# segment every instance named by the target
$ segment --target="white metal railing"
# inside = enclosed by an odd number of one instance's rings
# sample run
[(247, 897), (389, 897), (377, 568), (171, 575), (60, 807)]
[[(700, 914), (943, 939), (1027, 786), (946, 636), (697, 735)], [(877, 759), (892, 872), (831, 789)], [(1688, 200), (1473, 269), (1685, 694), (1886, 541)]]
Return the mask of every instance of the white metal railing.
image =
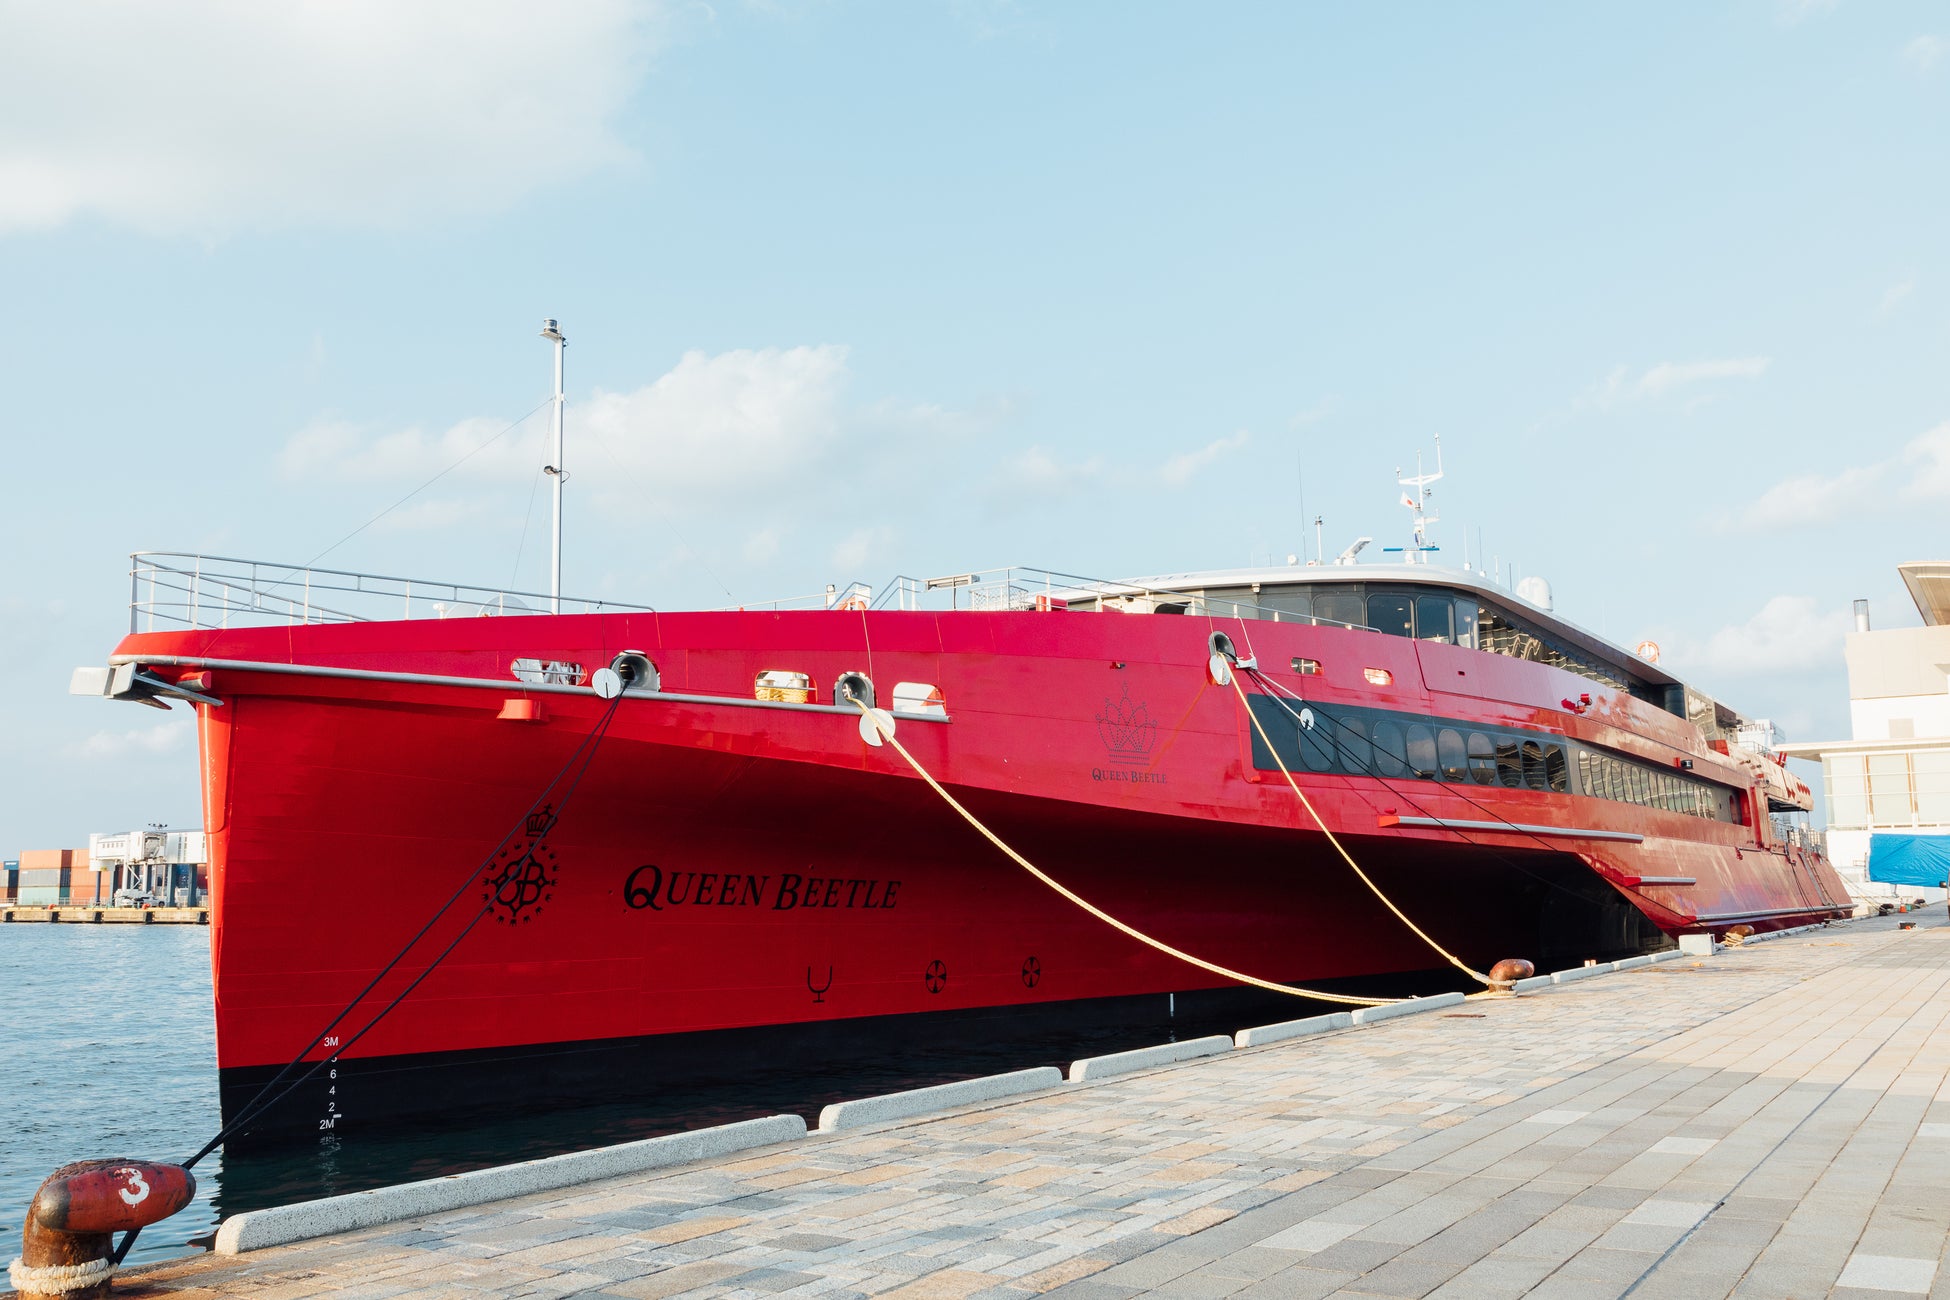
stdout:
[(1185, 603), (1190, 613), (1355, 628), (1363, 626), (1270, 608), (1243, 601), (1215, 600), (1166, 587), (1155, 587), (1129, 580), (1097, 579), (1029, 566), (1010, 566), (923, 579), (901, 574), (875, 588), (859, 582), (829, 586), (821, 593), (734, 606), (740, 609), (826, 609), (1018, 611), (1107, 600), (1132, 602), (1138, 610), (1168, 603)]
[[(138, 552), (131, 555), (130, 631), (353, 622), (402, 619), (547, 614), (552, 600), (548, 594), (191, 553)], [(563, 597), (560, 612), (649, 611), (649, 606)]]

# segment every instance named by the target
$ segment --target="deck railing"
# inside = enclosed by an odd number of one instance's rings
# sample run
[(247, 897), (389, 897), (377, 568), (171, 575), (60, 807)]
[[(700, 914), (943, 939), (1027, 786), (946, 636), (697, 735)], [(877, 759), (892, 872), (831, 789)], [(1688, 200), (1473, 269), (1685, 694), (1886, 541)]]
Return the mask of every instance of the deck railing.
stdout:
[[(131, 555), (130, 631), (307, 624), (550, 613), (549, 594), (192, 553), (138, 552)], [(563, 597), (560, 612), (650, 611), (650, 607), (613, 601)]]

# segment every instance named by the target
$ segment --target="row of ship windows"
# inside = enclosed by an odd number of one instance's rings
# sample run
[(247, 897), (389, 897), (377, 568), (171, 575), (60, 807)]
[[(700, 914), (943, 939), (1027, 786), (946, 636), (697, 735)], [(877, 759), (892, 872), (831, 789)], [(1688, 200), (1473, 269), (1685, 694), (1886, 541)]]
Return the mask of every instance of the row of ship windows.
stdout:
[[(1727, 792), (1709, 784), (1582, 748), (1576, 749), (1577, 789), (1572, 788), (1572, 748), (1565, 742), (1382, 719), (1334, 716), (1309, 708), (1301, 714), (1314, 725), (1295, 728), (1283, 712), (1284, 730), (1297, 731), (1299, 760), (1308, 770), (1400, 778), (1404, 777), (1549, 792), (1576, 793), (1717, 820), (1734, 820), (1734, 806)], [(1276, 766), (1255, 735), (1255, 765), (1269, 771)], [(1280, 735), (1280, 729), (1269, 725), (1269, 734)]]
[(1456, 592), (1428, 591), (1413, 594), (1352, 584), (1252, 592), (1241, 588), (1204, 592), (1201, 611), (1219, 615), (1370, 629), (1389, 635), (1454, 645), (1544, 664), (1570, 671), (1609, 688), (1649, 696), (1652, 689), (1631, 681), (1627, 675), (1593, 657), (1556, 642), (1519, 617)]

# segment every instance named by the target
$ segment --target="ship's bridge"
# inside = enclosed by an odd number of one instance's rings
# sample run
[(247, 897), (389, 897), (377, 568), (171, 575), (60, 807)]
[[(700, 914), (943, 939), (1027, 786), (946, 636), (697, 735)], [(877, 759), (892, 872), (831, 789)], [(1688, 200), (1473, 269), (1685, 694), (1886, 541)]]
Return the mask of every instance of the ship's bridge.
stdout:
[(1422, 564), (1360, 565), (1255, 568), (1163, 575), (1066, 595), (1069, 609), (1226, 617), (1366, 629), (1382, 634), (1451, 644), (1555, 666), (1695, 722), (1708, 740), (1732, 737), (1746, 720), (1650, 662), (1555, 614), (1547, 601), (1536, 603), (1493, 583), (1481, 573)]

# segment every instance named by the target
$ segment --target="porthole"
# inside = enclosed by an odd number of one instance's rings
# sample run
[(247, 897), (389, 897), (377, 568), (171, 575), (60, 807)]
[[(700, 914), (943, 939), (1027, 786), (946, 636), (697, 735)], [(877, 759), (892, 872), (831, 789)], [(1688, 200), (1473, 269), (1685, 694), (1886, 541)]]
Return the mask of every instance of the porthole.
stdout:
[(1467, 751), (1471, 778), (1477, 785), (1493, 785), (1497, 783), (1497, 768), (1495, 744), (1489, 736), (1482, 733), (1472, 732), (1467, 739)]
[(1462, 735), (1454, 729), (1444, 728), (1437, 734), (1437, 748), (1443, 780), (1458, 783), (1469, 781), (1468, 759)]
[(1411, 724), (1407, 730), (1407, 758), (1409, 767), (1415, 776), (1426, 779), (1432, 779), (1436, 776), (1438, 768), (1435, 738), (1430, 729), (1420, 724)]
[(1567, 755), (1563, 745), (1552, 744), (1545, 747), (1544, 762), (1548, 788), (1555, 792), (1569, 792), (1569, 775)]
[(1524, 785), (1522, 764), (1519, 741), (1511, 738), (1497, 737), (1495, 745), (1498, 782), (1501, 786), (1509, 788), (1520, 788)]
[(1528, 788), (1535, 790), (1547, 790), (1549, 786), (1542, 744), (1535, 741), (1527, 740), (1522, 743), (1521, 758), (1523, 781)]
[(1384, 777), (1400, 777), (1406, 774), (1405, 743), (1402, 727), (1395, 722), (1383, 720), (1376, 723), (1373, 732), (1374, 762), (1377, 773)]
[(1333, 724), (1326, 716), (1309, 708), (1301, 710), (1301, 723), (1298, 728), (1298, 741), (1302, 760), (1309, 769), (1317, 773), (1335, 770), (1333, 743), (1329, 731)]
[(1329, 724), (1336, 727), (1335, 739), (1343, 762), (1350, 772), (1367, 773), (1373, 762), (1373, 746), (1369, 740), (1366, 723), (1358, 719), (1351, 719), (1344, 722)]

